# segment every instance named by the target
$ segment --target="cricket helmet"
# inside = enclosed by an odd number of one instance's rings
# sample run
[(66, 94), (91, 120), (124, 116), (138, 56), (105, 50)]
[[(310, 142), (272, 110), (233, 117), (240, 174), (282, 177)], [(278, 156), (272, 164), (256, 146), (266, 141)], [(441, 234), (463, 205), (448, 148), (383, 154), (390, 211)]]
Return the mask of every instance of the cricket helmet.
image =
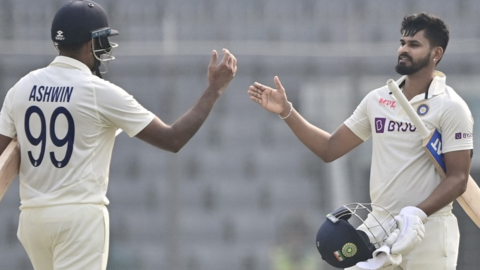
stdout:
[[(382, 246), (390, 235), (398, 226), (392, 214), (384, 208), (374, 204), (376, 213), (381, 212), (378, 217), (373, 214), (372, 209), (372, 204), (364, 203), (350, 203), (342, 206), (326, 216), (326, 220), (319, 229), (316, 236), (316, 243), (317, 249), (321, 255), (322, 259), (332, 266), (338, 268), (347, 268), (355, 265), (359, 262), (366, 261), (373, 257), (373, 252), (378, 248)], [(349, 221), (353, 223), (359, 224), (358, 228), (354, 227)], [(368, 224), (365, 221), (368, 215), (370, 218)], [(355, 218), (350, 220), (351, 216)]]
[(61, 7), (56, 13), (52, 22), (51, 31), (51, 38), (55, 45), (64, 44), (78, 44), (92, 39), (92, 47), (95, 57), (100, 61), (106, 61), (113, 60), (112, 49), (118, 46), (117, 44), (108, 42), (108, 36), (118, 35), (118, 31), (110, 28), (108, 21), (107, 14), (103, 8), (98, 4), (92, 1), (86, 0), (73, 0)]

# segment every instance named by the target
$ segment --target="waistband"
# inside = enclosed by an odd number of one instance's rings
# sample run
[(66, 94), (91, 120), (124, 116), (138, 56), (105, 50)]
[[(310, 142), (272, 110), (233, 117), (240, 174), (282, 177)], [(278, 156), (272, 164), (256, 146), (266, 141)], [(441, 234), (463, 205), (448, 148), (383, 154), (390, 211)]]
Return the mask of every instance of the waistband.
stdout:
[[(451, 209), (442, 209), (428, 216), (428, 218), (433, 217), (448, 216), (453, 214)], [(383, 211), (373, 211), (372, 214), (377, 218), (384, 219), (388, 218), (389, 214)], [(395, 216), (397, 215), (392, 213), (391, 216)]]
[(452, 210), (441, 210), (437, 212), (436, 212), (428, 217), (433, 217), (446, 216), (454, 214), (452, 212)]

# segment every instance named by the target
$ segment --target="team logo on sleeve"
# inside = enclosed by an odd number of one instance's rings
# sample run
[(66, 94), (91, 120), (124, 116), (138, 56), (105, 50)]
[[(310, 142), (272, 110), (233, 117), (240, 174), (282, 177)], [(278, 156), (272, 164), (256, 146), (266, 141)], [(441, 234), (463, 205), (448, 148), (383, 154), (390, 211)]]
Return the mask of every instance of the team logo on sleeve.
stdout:
[(417, 113), (419, 116), (423, 116), (427, 114), (429, 110), (429, 106), (426, 104), (423, 104), (419, 105), (417, 109)]

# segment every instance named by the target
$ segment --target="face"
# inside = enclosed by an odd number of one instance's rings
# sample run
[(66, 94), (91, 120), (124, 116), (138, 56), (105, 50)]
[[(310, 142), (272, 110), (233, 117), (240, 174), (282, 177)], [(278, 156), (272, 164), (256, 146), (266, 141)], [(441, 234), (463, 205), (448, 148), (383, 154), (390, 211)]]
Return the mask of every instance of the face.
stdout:
[(416, 33), (413, 37), (405, 36), (400, 39), (400, 46), (398, 50), (398, 60), (397, 64), (395, 68), (396, 72), (402, 75), (412, 75), (426, 67), (431, 63), (431, 59), (432, 51), (430, 47), (429, 41), (424, 36), (424, 30), (423, 30)]

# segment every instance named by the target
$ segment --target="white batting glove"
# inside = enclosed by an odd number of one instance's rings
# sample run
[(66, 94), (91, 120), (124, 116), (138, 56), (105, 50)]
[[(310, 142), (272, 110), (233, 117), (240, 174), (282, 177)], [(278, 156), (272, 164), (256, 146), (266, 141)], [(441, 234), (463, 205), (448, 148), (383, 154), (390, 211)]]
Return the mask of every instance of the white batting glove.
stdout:
[(393, 244), (391, 250), (391, 254), (406, 254), (410, 252), (419, 245), (422, 241), (424, 237), (425, 231), (424, 223), (427, 219), (427, 215), (420, 209), (412, 206), (409, 206), (402, 209), (399, 215), (395, 216), (395, 219), (398, 223), (398, 227), (400, 231), (399, 236)]
[(400, 231), (399, 229), (395, 229), (386, 240), (384, 245), (374, 251), (371, 258), (366, 261), (359, 262), (355, 265), (359, 268), (366, 270), (370, 270), (375, 269), (375, 270), (384, 269), (391, 269), (395, 266), (399, 266), (402, 261), (402, 254), (391, 254), (391, 249), (392, 245), (396, 242), (399, 236)]
[(400, 265), (402, 261), (402, 254), (391, 254), (388, 245), (383, 245), (383, 246), (374, 251), (371, 258), (366, 261), (359, 262), (355, 265), (359, 268), (367, 270), (392, 269), (396, 266)]

